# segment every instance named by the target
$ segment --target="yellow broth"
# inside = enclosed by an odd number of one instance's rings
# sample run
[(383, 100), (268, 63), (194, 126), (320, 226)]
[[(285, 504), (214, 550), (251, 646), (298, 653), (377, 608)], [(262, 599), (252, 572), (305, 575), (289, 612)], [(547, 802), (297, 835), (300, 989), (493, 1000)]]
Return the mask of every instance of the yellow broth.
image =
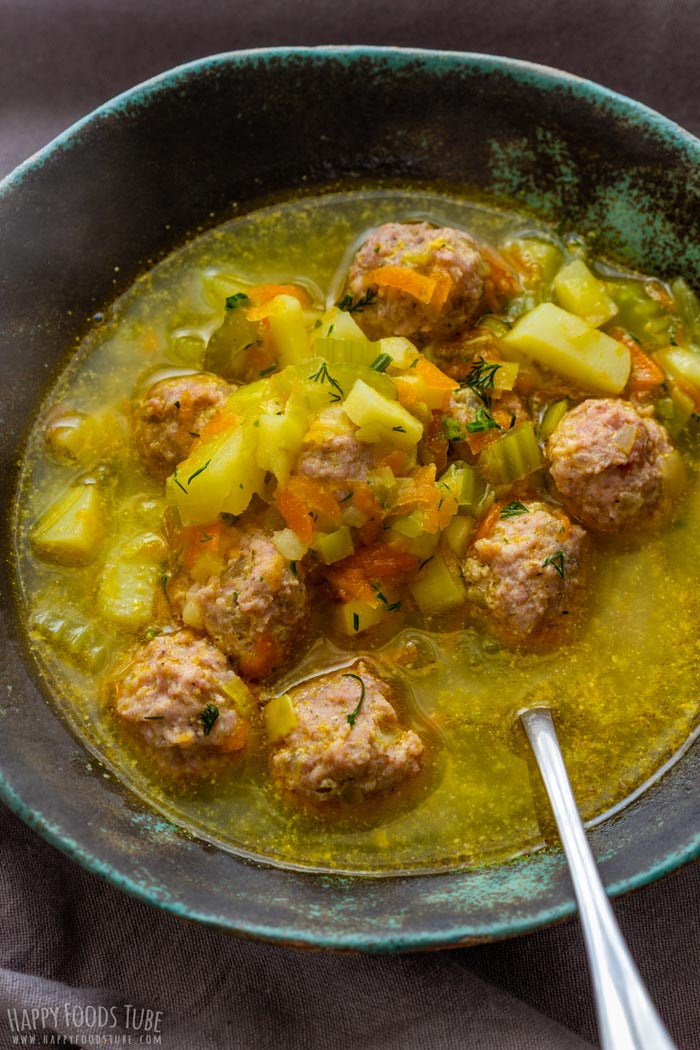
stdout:
[[(108, 652), (106, 664), (93, 674), (70, 665), (37, 627), (42, 611), (67, 601), (82, 622), (95, 623), (94, 596), (100, 561), (83, 569), (59, 568), (33, 557), (29, 536), (32, 526), (79, 469), (54, 463), (44, 452), (44, 415), (40, 415), (28, 443), (16, 511), (20, 590), (32, 648), (65, 715), (91, 749), (109, 764), (126, 785), (180, 826), (225, 848), (281, 863), (358, 872), (414, 871), (498, 862), (541, 845), (542, 800), (523, 741), (512, 728), (516, 710), (534, 698), (552, 706), (582, 817), (590, 820), (623, 803), (681, 749), (697, 727), (700, 704), (699, 572), (700, 512), (696, 454), (690, 439), (684, 439), (688, 486), (673, 523), (657, 533), (630, 541), (595, 538), (593, 571), (580, 628), (561, 646), (530, 653), (511, 651), (472, 627), (462, 628), (458, 616), (426, 625), (408, 613), (394, 638), (386, 631), (349, 642), (321, 638), (278, 683), (279, 689), (327, 667), (346, 666), (358, 652), (370, 650), (381, 671), (396, 683), (400, 719), (418, 731), (428, 746), (424, 770), (415, 781), (388, 798), (358, 807), (331, 806), (312, 814), (279, 796), (267, 773), (268, 748), (261, 725), (253, 729), (247, 750), (201, 781), (164, 778), (143, 749), (132, 744), (109, 713), (105, 682), (140, 638), (97, 621), (96, 629)], [(86, 412), (131, 396), (137, 379), (153, 369), (186, 366), (219, 321), (203, 289), (203, 274), (233, 273), (252, 283), (304, 280), (331, 302), (338, 296), (343, 269), (366, 229), (395, 219), (421, 219), (462, 228), (494, 244), (512, 231), (537, 230), (530, 219), (426, 191), (366, 190), (295, 200), (236, 219), (200, 237), (145, 276), (98, 322), (65, 369), (48, 401)], [(128, 515), (146, 498), (163, 500), (158, 486), (145, 477), (132, 457), (112, 484), (116, 515)]]

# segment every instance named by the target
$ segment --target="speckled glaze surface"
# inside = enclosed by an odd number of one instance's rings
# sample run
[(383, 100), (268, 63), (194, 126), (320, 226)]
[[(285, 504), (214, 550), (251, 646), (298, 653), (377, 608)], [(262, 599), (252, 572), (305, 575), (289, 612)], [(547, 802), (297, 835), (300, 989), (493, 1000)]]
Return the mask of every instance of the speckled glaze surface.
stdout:
[[(22, 437), (38, 399), (92, 315), (130, 285), (140, 273), (192, 235), (267, 196), (347, 179), (427, 180), (510, 201), (579, 230), (599, 232), (598, 248), (641, 268), (700, 282), (700, 142), (645, 107), (575, 77), (521, 62), (485, 56), (358, 47), (242, 52), (201, 60), (165, 74), (121, 96), (80, 122), (0, 184), (0, 340), (4, 377), (0, 392), (3, 505), (7, 514)], [(564, 859), (556, 846), (495, 868), (387, 879), (320, 876), (256, 865), (192, 839), (149, 811), (78, 743), (49, 703), (18, 626), (12, 590), (12, 545), (5, 529), (1, 612), (6, 636), (0, 696), (0, 797), (28, 823), (73, 858), (131, 893), (174, 913), (240, 934), (289, 944), (370, 951), (431, 948), (515, 935), (561, 919), (575, 910)], [(614, 818), (590, 832), (605, 884), (616, 894), (643, 885), (700, 854), (697, 794), (700, 789), (700, 749), (695, 745), (665, 777)]]

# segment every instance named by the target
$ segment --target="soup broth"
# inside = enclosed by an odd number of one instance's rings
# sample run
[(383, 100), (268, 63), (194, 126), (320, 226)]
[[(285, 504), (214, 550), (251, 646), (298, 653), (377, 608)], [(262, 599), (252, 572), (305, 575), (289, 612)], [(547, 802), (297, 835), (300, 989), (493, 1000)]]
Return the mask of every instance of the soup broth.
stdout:
[[(338, 597), (321, 588), (309, 614), (312, 625), (285, 662), (264, 678), (265, 699), (290, 695), (296, 685), (333, 668), (355, 677), (361, 654), (390, 685), (400, 724), (418, 734), (424, 747), (420, 772), (394, 790), (360, 802), (342, 800), (319, 806), (304, 805), (271, 777), (269, 759), (276, 742), (256, 704), (244, 747), (194, 775), (171, 775), (114, 713), (113, 688), (135, 649), (179, 623), (169, 604), (174, 588), (163, 517), (180, 497), (147, 474), (129, 436), (130, 404), (153, 379), (216, 368), (216, 334), (250, 287), (302, 287), (308, 336), (327, 323), (327, 309), (342, 300), (348, 266), (369, 231), (396, 221), (462, 230), (512, 261), (514, 244), (545, 245), (562, 267), (582, 259), (617, 306), (616, 322), (635, 335), (635, 324), (656, 323), (653, 352), (675, 347), (691, 353), (682, 309), (666, 286), (596, 259), (585, 239), (553, 231), (528, 217), (424, 190), (366, 189), (291, 200), (239, 217), (199, 237), (147, 274), (95, 322), (80, 348), (72, 355), (32, 428), (15, 506), (20, 595), (32, 650), (65, 716), (93, 753), (101, 757), (128, 787), (177, 825), (224, 848), (271, 862), (324, 870), (390, 874), (496, 863), (542, 845), (542, 799), (525, 746), (513, 728), (517, 710), (534, 699), (551, 707), (583, 820), (594, 820), (626, 802), (688, 743), (697, 730), (700, 702), (699, 576), (700, 520), (694, 390), (671, 370), (648, 401), (683, 456), (685, 479), (664, 519), (654, 529), (592, 532), (587, 579), (565, 630), (536, 645), (512, 643), (461, 604), (437, 608), (395, 588), (374, 606), (398, 606), (368, 630), (337, 626)], [(74, 482), (107, 493), (110, 511), (102, 539), (84, 566), (45, 555), (40, 524)], [(119, 551), (135, 531), (155, 537), (149, 571), (140, 576), (149, 613), (135, 626), (106, 602), (106, 574), (118, 574)], [(538, 305), (558, 298), (530, 280), (524, 265), (515, 292), (488, 313), (512, 331)], [(541, 467), (510, 487), (492, 484), (491, 507), (523, 516), (551, 487)], [(62, 442), (72, 426), (77, 433), (87, 417), (94, 423), (93, 453), (61, 457), (46, 433)], [(461, 515), (472, 544), (489, 508)], [(415, 555), (424, 571), (443, 548), (429, 543)], [(535, 422), (540, 444), (547, 409), (564, 398), (543, 399)], [(450, 374), (440, 350), (424, 339), (421, 350)], [(329, 362), (325, 375), (339, 376), (343, 370)], [(263, 514), (273, 498), (256, 495)], [(487, 398), (479, 422), (492, 418)], [(276, 373), (262, 358), (258, 373)], [(683, 397), (693, 402), (683, 420)]]

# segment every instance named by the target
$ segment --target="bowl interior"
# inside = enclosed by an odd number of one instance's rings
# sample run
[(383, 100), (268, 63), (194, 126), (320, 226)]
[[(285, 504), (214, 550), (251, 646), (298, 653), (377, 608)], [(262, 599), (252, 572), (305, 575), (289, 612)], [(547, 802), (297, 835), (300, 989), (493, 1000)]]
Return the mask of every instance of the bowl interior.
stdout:
[[(356, 180), (426, 181), (527, 210), (598, 238), (598, 250), (642, 270), (700, 281), (700, 143), (646, 108), (576, 78), (523, 63), (482, 56), (365, 47), (259, 51), (219, 56), (179, 68), (119, 97), (64, 134), (0, 185), (0, 332), (5, 378), (1, 391), (4, 506), (10, 508), (13, 473), (27, 420), (66, 351), (75, 346), (92, 315), (129, 286), (138, 275), (189, 237), (274, 195)], [(319, 876), (255, 865), (191, 839), (146, 809), (85, 751), (47, 704), (41, 678), (24, 645), (9, 586), (4, 587), (1, 608), (7, 640), (2, 701), (4, 740), (0, 792), (7, 803), (55, 844), (122, 887), (179, 914), (250, 936), (323, 947), (381, 949), (432, 947), (516, 934), (564, 916), (574, 909), (562, 853), (554, 847), (502, 866), (455, 873), (383, 879)], [(641, 885), (696, 855), (700, 847), (694, 804), (700, 781), (700, 752), (696, 747), (637, 801), (590, 834), (604, 880), (616, 892)], [(4, 557), (8, 580), (12, 578), (12, 540), (5, 528)]]

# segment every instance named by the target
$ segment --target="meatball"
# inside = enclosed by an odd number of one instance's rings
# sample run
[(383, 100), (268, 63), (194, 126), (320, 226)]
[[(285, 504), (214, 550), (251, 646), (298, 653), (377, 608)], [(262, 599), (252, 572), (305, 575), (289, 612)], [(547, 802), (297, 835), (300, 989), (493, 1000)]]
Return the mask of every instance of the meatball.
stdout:
[(165, 378), (150, 386), (134, 405), (132, 413), (133, 438), (137, 453), (146, 472), (158, 480), (164, 480), (189, 453), (194, 440), (208, 420), (236, 388), (218, 376), (206, 373), (196, 373)]
[(477, 615), (484, 618), (495, 635), (508, 644), (524, 644), (549, 639), (562, 624), (580, 595), (585, 574), (588, 551), (587, 537), (584, 530), (570, 521), (563, 510), (535, 501), (523, 504), (515, 502), (512, 515), (498, 518), (489, 534), (475, 541), (462, 566), (468, 597)]
[(306, 475), (317, 480), (338, 483), (338, 494), (343, 495), (347, 490), (347, 482), (366, 480), (368, 474), (376, 465), (376, 451), (371, 445), (359, 442), (355, 436), (356, 428), (341, 406), (332, 406), (321, 413), (307, 432), (294, 467), (294, 473)]
[(184, 595), (183, 617), (189, 626), (205, 631), (222, 651), (236, 661), (239, 670), (244, 676), (259, 679), (266, 677), (300, 651), (304, 641), (309, 613), (309, 601), (302, 565), (292, 563), (281, 555), (267, 534), (258, 529), (243, 533), (239, 548), (234, 551), (222, 571), (203, 582), (192, 583)]
[(315, 803), (337, 800), (359, 801), (391, 792), (420, 769), (424, 746), (417, 733), (399, 727), (395, 710), (390, 701), (391, 689), (365, 662), (360, 661), (349, 671), (336, 671), (305, 682), (290, 691), (298, 723), (285, 737), (270, 757), (270, 767), (274, 779), (283, 790), (304, 801)]
[(244, 747), (248, 734), (248, 724), (224, 690), (227, 684), (237, 679), (225, 656), (209, 640), (196, 636), (191, 630), (182, 629), (170, 634), (162, 634), (138, 649), (114, 687), (114, 707), (117, 714), (149, 745), (169, 758), (172, 763), (192, 767), (217, 754), (235, 752)]
[(671, 444), (664, 428), (629, 402), (613, 399), (593, 399), (585, 401), (566, 414), (549, 439), (547, 447), (551, 475), (557, 490), (569, 512), (590, 528), (605, 532), (648, 529), (657, 526), (668, 512), (682, 476), (679, 456)]
[[(470, 386), (464, 386), (454, 392), (451, 396), (448, 408), (444, 415), (444, 431), (452, 441), (463, 442), (471, 436), (470, 444), (482, 446), (517, 424), (530, 420), (530, 414), (519, 396), (511, 391), (495, 391), (486, 403)], [(474, 429), (470, 432), (467, 427), (471, 425)]]
[[(484, 295), (484, 279), (490, 271), (475, 241), (467, 234), (448, 227), (436, 228), (425, 222), (417, 223), (387, 223), (369, 234), (357, 252), (348, 273), (347, 290), (357, 305), (353, 316), (370, 340), (393, 336), (446, 338), (456, 333), (473, 319)], [(422, 279), (411, 291), (393, 283), (390, 270), (383, 277), (378, 271), (387, 267), (411, 269)]]

